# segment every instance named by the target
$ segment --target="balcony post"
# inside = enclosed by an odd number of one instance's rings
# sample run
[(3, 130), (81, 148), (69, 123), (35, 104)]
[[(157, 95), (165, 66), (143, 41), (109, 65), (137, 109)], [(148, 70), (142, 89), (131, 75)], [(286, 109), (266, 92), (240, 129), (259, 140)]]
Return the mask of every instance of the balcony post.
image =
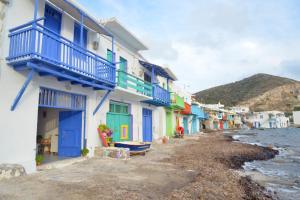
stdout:
[(83, 23), (84, 15), (81, 11), (80, 13), (80, 46), (83, 47), (84, 47), (83, 38)]
[(169, 78), (167, 78), (167, 90), (169, 93)]
[(114, 66), (115, 64), (115, 58), (114, 45), (115, 41), (114, 43), (114, 36), (112, 36), (112, 59)]
[(34, 14), (34, 23), (36, 23), (38, 10), (39, 0), (35, 0)]
[(152, 72), (151, 81), (153, 85), (155, 82), (155, 75), (154, 66), (152, 64)]

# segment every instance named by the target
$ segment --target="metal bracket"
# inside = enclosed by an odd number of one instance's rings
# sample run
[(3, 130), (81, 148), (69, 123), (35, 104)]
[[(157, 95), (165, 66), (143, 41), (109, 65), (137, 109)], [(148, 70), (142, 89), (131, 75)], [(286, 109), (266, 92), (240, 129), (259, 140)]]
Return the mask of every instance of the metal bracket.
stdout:
[(93, 113), (94, 116), (98, 111), (104, 102), (107, 98), (111, 92), (113, 90), (108, 90), (105, 95), (104, 95), (99, 103), (95, 109)]
[(32, 79), (34, 75), (35, 71), (33, 69), (28, 73), (27, 78), (19, 92), (16, 97), (11, 107), (11, 111), (14, 111), (17, 105), (24, 93), (27, 87)]

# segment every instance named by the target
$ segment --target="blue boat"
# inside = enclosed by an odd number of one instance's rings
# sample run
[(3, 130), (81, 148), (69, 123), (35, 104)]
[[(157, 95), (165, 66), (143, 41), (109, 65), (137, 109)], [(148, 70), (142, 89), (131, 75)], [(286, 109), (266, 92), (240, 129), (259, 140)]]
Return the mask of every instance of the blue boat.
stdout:
[(137, 142), (117, 142), (113, 145), (116, 147), (123, 148), (129, 148), (130, 150), (130, 152), (139, 152), (146, 151), (150, 149), (151, 143)]

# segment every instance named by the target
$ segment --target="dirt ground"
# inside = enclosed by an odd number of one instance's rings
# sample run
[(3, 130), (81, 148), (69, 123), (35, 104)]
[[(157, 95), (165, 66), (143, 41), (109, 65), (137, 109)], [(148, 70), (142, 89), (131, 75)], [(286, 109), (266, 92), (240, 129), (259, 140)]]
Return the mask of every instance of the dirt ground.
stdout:
[(0, 181), (0, 199), (32, 199), (36, 200), (53, 199), (172, 199), (272, 199), (272, 197), (264, 191), (262, 187), (253, 182), (248, 178), (241, 178), (233, 169), (239, 169), (243, 162), (255, 159), (266, 159), (274, 156), (276, 152), (264, 148), (232, 142), (229, 138), (225, 137), (220, 133), (210, 133), (204, 135), (175, 140), (166, 145), (160, 144), (154, 144), (152, 150), (144, 156), (136, 156), (131, 159), (126, 161), (100, 158), (94, 158), (59, 169), (54, 169), (40, 172), (27, 176)]

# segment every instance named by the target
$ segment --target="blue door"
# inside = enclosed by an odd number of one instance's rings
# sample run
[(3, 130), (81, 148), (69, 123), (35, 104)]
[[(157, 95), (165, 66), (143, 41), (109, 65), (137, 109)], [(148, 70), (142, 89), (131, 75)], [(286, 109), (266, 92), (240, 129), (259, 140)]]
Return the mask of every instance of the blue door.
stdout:
[(188, 118), (186, 117), (183, 118), (183, 123), (184, 127), (183, 127), (184, 129), (184, 133), (187, 134), (189, 133), (188, 126)]
[(48, 59), (55, 62), (59, 62), (60, 60), (60, 43), (58, 35), (60, 35), (61, 27), (62, 14), (56, 10), (52, 7), (46, 4), (45, 8), (45, 12), (44, 17), (45, 15), (44, 25), (46, 29), (46, 31), (45, 29), (46, 34), (43, 34), (43, 39), (42, 56), (43, 56)]
[[(74, 26), (74, 43), (80, 46), (80, 38), (81, 28), (79, 24), (77, 23), (75, 23)], [(87, 29), (85, 28), (83, 28), (83, 47), (86, 48), (87, 48)]]
[(192, 133), (196, 133), (197, 131), (197, 117), (195, 116), (193, 116), (192, 123)]
[(147, 109), (143, 108), (142, 115), (143, 113), (143, 141), (146, 142), (152, 142), (152, 110)]
[(58, 156), (69, 157), (76, 157), (81, 155), (81, 143), (82, 121), (82, 112), (80, 111), (63, 111), (59, 113), (59, 127)]

